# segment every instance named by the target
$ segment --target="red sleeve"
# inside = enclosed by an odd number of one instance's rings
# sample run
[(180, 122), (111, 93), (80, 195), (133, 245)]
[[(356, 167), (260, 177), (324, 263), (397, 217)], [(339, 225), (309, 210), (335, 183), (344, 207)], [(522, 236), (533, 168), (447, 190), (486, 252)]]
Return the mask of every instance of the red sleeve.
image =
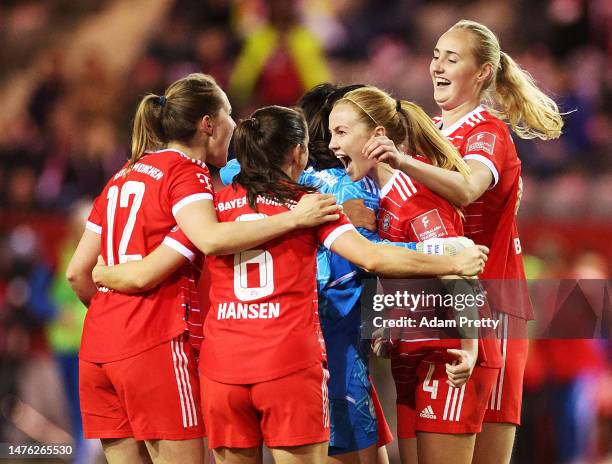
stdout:
[(86, 228), (98, 234), (102, 235), (102, 215), (100, 210), (101, 204), (100, 205), (102, 196), (98, 196), (94, 201), (92, 208), (87, 220), (86, 224)]
[(176, 164), (174, 168), (170, 174), (171, 178), (168, 190), (170, 203), (172, 207), (172, 214), (176, 217), (177, 212), (183, 207), (195, 201), (202, 200), (214, 200), (214, 191), (210, 174), (207, 167), (193, 162), (184, 161)]
[(406, 232), (406, 236), (415, 241), (420, 242), (427, 239), (458, 236), (462, 234), (462, 230), (457, 230), (461, 225), (459, 214), (450, 203), (429, 191), (421, 191), (410, 200), (411, 206), (411, 211), (416, 212), (416, 216), (412, 216), (409, 220), (405, 221)]
[(506, 144), (506, 135), (498, 125), (491, 121), (487, 121), (478, 125), (466, 135), (462, 150), (462, 154), (465, 161), (472, 159), (483, 163), (491, 170), (494, 180), (490, 188), (495, 186), (499, 180), (505, 156)]
[(195, 247), (179, 227), (175, 226), (170, 233), (166, 236), (161, 243), (173, 249), (185, 257), (190, 261), (194, 261), (199, 252), (199, 248)]
[(334, 241), (342, 234), (350, 230), (356, 230), (348, 218), (344, 213), (341, 213), (339, 219), (333, 222), (323, 224), (316, 227), (316, 232), (319, 242), (329, 249), (330, 249)]

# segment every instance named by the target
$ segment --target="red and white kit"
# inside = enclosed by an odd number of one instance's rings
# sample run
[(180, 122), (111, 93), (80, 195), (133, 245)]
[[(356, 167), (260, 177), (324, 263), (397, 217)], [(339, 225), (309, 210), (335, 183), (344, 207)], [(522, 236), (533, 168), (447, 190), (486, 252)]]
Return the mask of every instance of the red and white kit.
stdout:
[[(444, 433), (473, 433), (480, 430), (486, 406), (485, 402), (493, 385), (493, 379), (502, 361), (494, 339), (480, 339), (478, 363), (470, 380), (460, 389), (451, 388), (446, 382), (445, 363), (450, 361), (445, 349), (461, 347), (459, 339), (431, 339), (431, 332), (424, 339), (417, 329), (402, 331), (402, 338), (394, 351), (391, 359), (392, 371), (396, 386), (398, 407), (398, 438), (414, 438), (417, 430)], [(463, 225), (458, 211), (447, 201), (397, 169), (393, 176), (381, 190), (380, 208), (378, 218), (378, 230), (381, 237), (392, 241), (421, 241), (432, 238), (459, 236), (463, 234)], [(452, 415), (444, 403), (447, 397), (454, 406)]]
[[(102, 289), (93, 297), (86, 317), (80, 351), (80, 392), (85, 434), (89, 438), (112, 438), (133, 436), (138, 439), (189, 439), (203, 436), (196, 370), (190, 348), (184, 339), (188, 306), (193, 301), (194, 270), (190, 263), (157, 287), (143, 294), (127, 295)], [(189, 242), (167, 236), (176, 224), (175, 215), (185, 205), (198, 200), (213, 200), (213, 189), (208, 169), (204, 164), (174, 150), (146, 153), (130, 170), (126, 166), (113, 176), (95, 202), (86, 226), (89, 230), (101, 234), (102, 255), (108, 265), (141, 259), (163, 242), (191, 260), (196, 257)], [(104, 390), (104, 401), (96, 394)], [(142, 404), (139, 398), (147, 398), (147, 405)]]
[[(325, 368), (325, 348), (319, 321), (316, 282), (316, 254), (320, 243), (330, 248), (335, 239), (354, 228), (343, 214), (340, 220), (312, 228), (297, 230), (270, 241), (254, 249), (228, 256), (207, 257), (206, 264), (211, 277), (210, 307), (204, 326), (204, 339), (200, 361), (203, 409), (211, 447), (253, 447), (265, 442), (267, 446), (295, 446), (329, 440), (329, 417), (327, 391), (328, 372)], [(248, 206), (246, 191), (240, 186), (228, 186), (216, 196), (217, 215), (220, 222), (253, 220), (287, 211), (286, 207), (270, 199), (258, 198), (258, 213)], [(299, 405), (300, 415), (291, 409)]]
[[(523, 376), (527, 356), (526, 321), (534, 318), (531, 304), (524, 285), (525, 277), (520, 240), (515, 219), (515, 209), (521, 172), (521, 164), (508, 128), (506, 124), (479, 106), (450, 127), (441, 128), (443, 133), (461, 153), (465, 160), (476, 160), (488, 167), (493, 175), (493, 184), (479, 199), (468, 206), (465, 211), (465, 235), (478, 244), (486, 245), (490, 251), (484, 271), (479, 277), (484, 280), (502, 279), (507, 282), (494, 286), (500, 290), (488, 296), (494, 315), (500, 322), (497, 329), (503, 360), (503, 364), (493, 392), (485, 418), (485, 422), (504, 422), (520, 424)], [(442, 119), (434, 118), (439, 125)]]

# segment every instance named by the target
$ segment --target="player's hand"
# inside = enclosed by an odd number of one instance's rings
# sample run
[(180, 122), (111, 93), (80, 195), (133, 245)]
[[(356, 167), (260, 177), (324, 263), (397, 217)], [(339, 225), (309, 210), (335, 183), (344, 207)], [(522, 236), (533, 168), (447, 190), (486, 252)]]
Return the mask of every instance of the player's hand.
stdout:
[(477, 275), (483, 271), (489, 251), (488, 247), (481, 245), (467, 248), (460, 252), (455, 258), (457, 261), (457, 268), (454, 274), (468, 277)]
[(448, 379), (447, 384), (455, 388), (460, 387), (467, 382), (471, 375), (475, 366), (477, 359), (477, 355), (469, 351), (461, 349), (447, 349), (448, 353), (456, 358), (455, 360), (450, 363), (446, 363), (446, 371)]
[(99, 288), (103, 286), (102, 282), (102, 273), (104, 268), (106, 268), (106, 264), (102, 256), (103, 255), (98, 255), (97, 263), (95, 267), (93, 268), (92, 273), (92, 279), (95, 285)]
[(389, 337), (389, 332), (383, 328), (380, 328), (375, 330), (372, 334), (371, 347), (372, 352), (377, 356), (381, 358), (387, 359), (391, 357), (391, 355), (395, 348), (395, 344), (393, 342)]
[(351, 199), (342, 204), (343, 211), (355, 227), (360, 227), (375, 232), (377, 229), (376, 215), (372, 209), (366, 207), (363, 199)]
[(394, 142), (385, 136), (372, 136), (366, 143), (364, 146), (363, 151), (364, 156), (369, 159), (374, 159), (379, 162), (383, 162), (388, 164), (395, 169), (399, 168), (402, 159), (406, 157), (396, 146)]
[(316, 226), (323, 223), (335, 221), (339, 219), (339, 212), (342, 211), (342, 207), (336, 204), (336, 200), (334, 196), (330, 194), (305, 194), (300, 200), (296, 206), (291, 212), (294, 218), (296, 228), (303, 228)]

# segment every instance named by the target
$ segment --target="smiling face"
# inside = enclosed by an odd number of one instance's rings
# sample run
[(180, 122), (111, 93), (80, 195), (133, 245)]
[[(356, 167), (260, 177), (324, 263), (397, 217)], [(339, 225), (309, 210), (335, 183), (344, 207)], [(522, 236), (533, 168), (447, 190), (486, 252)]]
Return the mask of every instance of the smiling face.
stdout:
[(376, 160), (369, 160), (363, 155), (362, 151), (366, 143), (375, 131), (362, 120), (362, 115), (351, 102), (340, 102), (333, 107), (329, 117), (329, 129), (331, 133), (331, 137), (329, 148), (334, 154), (343, 164), (347, 173), (352, 181), (360, 180), (368, 174), (376, 164)]
[(471, 32), (460, 28), (449, 30), (440, 37), (435, 47), (430, 67), (430, 74), (432, 78), (434, 89), (434, 98), (439, 107), (443, 110), (449, 111), (463, 104), (474, 100), (479, 101), (482, 87), (490, 71), (484, 68), (489, 65), (479, 66), (472, 51), (471, 44)]

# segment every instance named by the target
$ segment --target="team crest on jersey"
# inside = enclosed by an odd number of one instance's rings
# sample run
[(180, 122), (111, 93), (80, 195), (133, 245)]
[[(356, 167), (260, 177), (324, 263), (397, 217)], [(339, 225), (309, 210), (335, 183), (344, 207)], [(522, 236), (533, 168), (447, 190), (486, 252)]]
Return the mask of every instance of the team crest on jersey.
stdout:
[(494, 151), (494, 147), (496, 140), (496, 136), (489, 132), (480, 132), (472, 136), (468, 139), (467, 144), (467, 148), (466, 153), (472, 153), (476, 151), (484, 151), (493, 157)]
[(391, 215), (388, 213), (386, 213), (383, 218), (382, 223), (382, 230), (384, 231), (388, 231), (391, 221)]
[(447, 235), (447, 231), (437, 209), (433, 209), (417, 217), (411, 221), (412, 228), (419, 241), (423, 241), (427, 239), (446, 236)]

